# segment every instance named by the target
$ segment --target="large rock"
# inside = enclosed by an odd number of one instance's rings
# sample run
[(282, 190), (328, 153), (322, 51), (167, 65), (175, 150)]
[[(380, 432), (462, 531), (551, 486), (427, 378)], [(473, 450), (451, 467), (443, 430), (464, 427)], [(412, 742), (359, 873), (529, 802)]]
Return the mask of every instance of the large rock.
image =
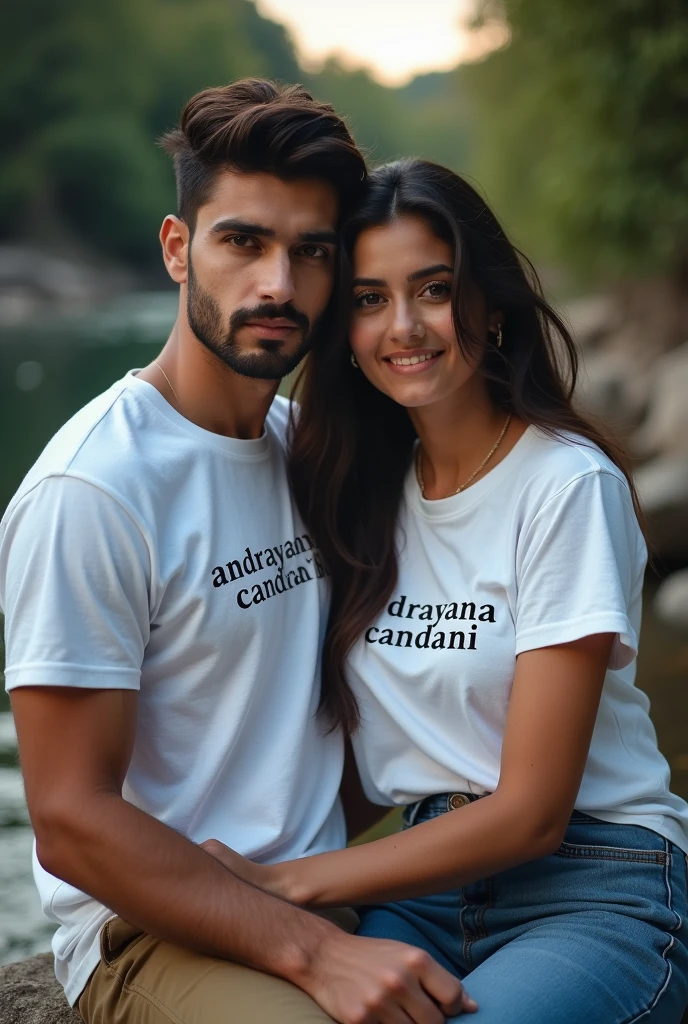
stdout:
[(0, 968), (0, 1024), (81, 1024), (81, 1018), (75, 1010), (71, 1009), (55, 977), (52, 954), (42, 954), (32, 958)]
[(100, 260), (52, 253), (26, 245), (4, 244), (0, 246), (0, 327), (11, 327), (31, 322), (42, 315), (51, 315), (57, 308), (72, 312), (88, 310), (114, 296), (135, 289), (137, 281), (129, 270)]
[[(569, 304), (565, 312), (580, 350), (583, 364), (577, 394), (581, 407), (608, 425), (625, 440), (635, 431), (630, 446), (632, 453), (646, 459), (653, 454), (687, 453), (688, 441), (678, 440), (675, 425), (684, 424), (688, 403), (681, 404), (681, 392), (685, 393), (685, 356), (674, 355), (675, 350), (685, 349), (688, 314), (688, 291), (679, 281), (661, 280), (633, 281), (611, 294), (584, 297)], [(682, 427), (682, 438), (688, 437), (688, 431)]]
[(651, 540), (659, 557), (688, 558), (688, 459), (674, 456), (660, 456), (640, 468), (634, 476), (640, 500), (649, 521)]
[(576, 390), (576, 399), (583, 409), (612, 428), (617, 434), (626, 435), (636, 428), (641, 421), (647, 405), (652, 377), (647, 370), (631, 353), (615, 347), (609, 348), (604, 347), (587, 350), (583, 353)]
[(644, 458), (661, 454), (688, 457), (688, 341), (674, 350), (662, 356), (653, 367), (649, 396), (649, 408), (645, 420), (632, 438), (631, 444), (635, 453)]
[(585, 350), (602, 343), (609, 334), (617, 330), (622, 324), (622, 314), (616, 297), (602, 294), (582, 297), (569, 302), (565, 308), (564, 313), (579, 347)]
[(668, 623), (682, 629), (688, 629), (688, 569), (683, 569), (668, 576), (657, 589), (654, 600), (654, 608), (658, 617)]

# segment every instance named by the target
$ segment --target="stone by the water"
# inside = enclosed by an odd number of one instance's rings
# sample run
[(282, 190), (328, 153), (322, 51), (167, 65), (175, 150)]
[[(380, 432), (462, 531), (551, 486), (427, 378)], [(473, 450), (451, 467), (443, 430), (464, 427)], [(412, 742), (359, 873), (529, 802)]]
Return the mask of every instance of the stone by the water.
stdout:
[[(654, 601), (654, 609), (660, 619), (680, 629), (688, 629), (688, 569), (683, 569), (672, 574), (665, 579), (657, 590)], [(688, 512), (686, 518), (686, 529), (688, 532)]]
[(641, 504), (648, 518), (651, 538), (655, 554), (661, 558), (688, 559), (688, 457), (681, 458), (676, 456), (662, 455), (649, 461), (636, 472), (635, 480)]
[(81, 1016), (69, 1006), (62, 989), (55, 977), (52, 953), (38, 955), (26, 960), (0, 967), (0, 1024), (81, 1024)]

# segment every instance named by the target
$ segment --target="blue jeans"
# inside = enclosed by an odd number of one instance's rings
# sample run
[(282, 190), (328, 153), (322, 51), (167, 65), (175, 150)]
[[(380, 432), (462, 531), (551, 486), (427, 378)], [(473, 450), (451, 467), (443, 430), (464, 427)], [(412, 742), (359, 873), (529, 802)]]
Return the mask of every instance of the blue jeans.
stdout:
[[(638, 826), (610, 824), (574, 811), (564, 842), (554, 854), (519, 866), (458, 889), (433, 896), (363, 908), (358, 934), (399, 940), (422, 948), (464, 982), (465, 989), (479, 1004), (478, 1013), (460, 1020), (489, 1024), (679, 1024), (688, 1002), (688, 929), (686, 923), (686, 857), (682, 851), (651, 830)], [(406, 810), (405, 827), (448, 811), (448, 795), (444, 793)]]

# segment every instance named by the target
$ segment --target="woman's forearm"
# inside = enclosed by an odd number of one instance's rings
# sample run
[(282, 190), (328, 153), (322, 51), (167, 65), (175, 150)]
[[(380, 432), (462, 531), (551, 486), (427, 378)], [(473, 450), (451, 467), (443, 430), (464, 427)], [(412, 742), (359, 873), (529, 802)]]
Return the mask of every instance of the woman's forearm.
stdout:
[(563, 644), (524, 652), (518, 658), (503, 741), (499, 781), (495, 793), (395, 835), (355, 848), (321, 855), (284, 867), (279, 891), (289, 899), (306, 906), (321, 907), (397, 900), (456, 888), (549, 853), (560, 845), (580, 788), (614, 635), (599, 634)]
[(458, 887), (545, 854), (558, 846), (561, 839), (559, 826), (524, 810), (522, 803), (497, 792), (466, 806), (377, 841), (357, 847), (318, 855), (275, 867), (275, 888), (286, 898), (302, 906), (331, 907), (397, 900), (425, 895)]

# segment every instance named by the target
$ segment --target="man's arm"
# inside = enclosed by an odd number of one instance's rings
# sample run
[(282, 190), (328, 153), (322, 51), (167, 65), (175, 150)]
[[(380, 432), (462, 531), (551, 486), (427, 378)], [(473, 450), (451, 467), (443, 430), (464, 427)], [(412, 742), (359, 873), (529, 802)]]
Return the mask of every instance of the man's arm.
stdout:
[(29, 810), (36, 835), (38, 860), (49, 872), (89, 894), (129, 922), (160, 938), (215, 956), (231, 959), (285, 978), (304, 989), (337, 1021), (375, 1023), (391, 1020), (439, 1023), (446, 1015), (474, 1007), (462, 996), (460, 984), (425, 954), (403, 944), (348, 936), (335, 926), (241, 881), (195, 844), (123, 799), (121, 792), (133, 748), (138, 694), (133, 691), (20, 686), (11, 693)]

